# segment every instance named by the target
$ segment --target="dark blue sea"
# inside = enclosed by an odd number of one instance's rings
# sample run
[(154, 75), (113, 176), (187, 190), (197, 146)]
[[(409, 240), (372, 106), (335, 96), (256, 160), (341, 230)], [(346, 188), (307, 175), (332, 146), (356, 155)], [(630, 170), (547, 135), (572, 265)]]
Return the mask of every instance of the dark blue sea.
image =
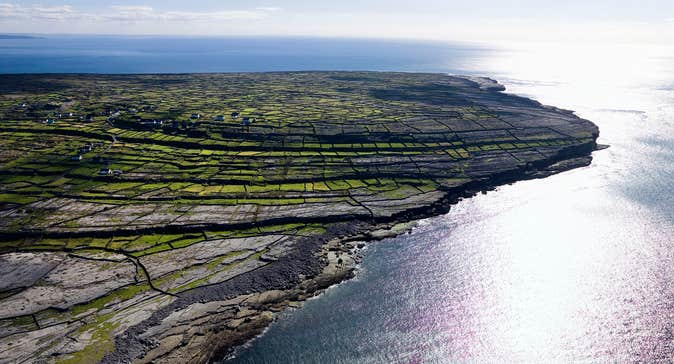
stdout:
[(284, 312), (264, 335), (236, 353), (232, 363), (625, 363), (629, 362), (670, 363), (674, 358), (674, 118), (674, 48), (670, 45), (589, 44), (565, 43), (473, 45), (455, 43), (301, 38), (199, 38), (50, 36), (39, 39), (0, 40), (0, 73), (46, 72), (155, 73), (310, 70), (377, 70), (464, 73), (490, 76), (502, 82), (509, 91), (569, 110), (600, 125), (600, 142), (612, 147), (594, 154), (593, 165), (540, 180), (521, 182), (458, 203), (447, 215), (421, 221), (414, 233), (370, 245), (355, 279), (332, 288), (300, 309)]
[(429, 71), (445, 72), (450, 65), (444, 61), (454, 59), (468, 60), (485, 51), (480, 47), (432, 42), (390, 41), (345, 39), (289, 38), (207, 38), (134, 36), (130, 37), (108, 36), (42, 36), (34, 39), (0, 39), (0, 73), (193, 73), (327, 70)]

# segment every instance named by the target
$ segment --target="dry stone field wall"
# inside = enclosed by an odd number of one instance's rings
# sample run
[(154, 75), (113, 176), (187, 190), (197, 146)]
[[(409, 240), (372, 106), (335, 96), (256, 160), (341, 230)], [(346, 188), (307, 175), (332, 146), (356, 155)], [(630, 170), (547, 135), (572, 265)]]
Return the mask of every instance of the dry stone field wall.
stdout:
[[(372, 224), (404, 220), (468, 188), (529, 173), (572, 157), (587, 155), (595, 146), (598, 128), (568, 112), (502, 93), (502, 88), (492, 80), (428, 74), (349, 72), (104, 76), (100, 75), (0, 75), (0, 277), (0, 362), (96, 362), (122, 349), (117, 345), (128, 330), (147, 320), (140, 343), (143, 358), (172, 360), (165, 354), (202, 336), (164, 335), (157, 345), (150, 343), (166, 316), (192, 307), (196, 291), (237, 279), (243, 283), (256, 272), (279, 264), (311, 241), (326, 242), (327, 236), (357, 233), (343, 224)], [(242, 317), (241, 308), (253, 287), (219, 297), (219, 307), (200, 308), (204, 318), (236, 308), (228, 317)], [(279, 280), (305, 279), (317, 270), (297, 268)], [(138, 352), (127, 351), (125, 360), (136, 359)], [(293, 265), (311, 264), (295, 256)], [(201, 306), (209, 303), (207, 296), (199, 296)]]

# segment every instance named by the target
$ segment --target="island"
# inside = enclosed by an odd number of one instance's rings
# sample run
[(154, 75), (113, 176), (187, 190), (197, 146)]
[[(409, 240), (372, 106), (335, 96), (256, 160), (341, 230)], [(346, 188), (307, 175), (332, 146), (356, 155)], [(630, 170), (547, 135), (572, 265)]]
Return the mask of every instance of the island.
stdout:
[(589, 164), (599, 133), (597, 126), (566, 111), (503, 92), (504, 88), (492, 79), (434, 74), (365, 72), (293, 72), (285, 73), (134, 75), (0, 75), (0, 332), (0, 362), (89, 363), (206, 363), (226, 357), (233, 349), (261, 333), (277, 314), (352, 276), (366, 242), (405, 233), (415, 220), (447, 213), (453, 203), (504, 184), (546, 176)]

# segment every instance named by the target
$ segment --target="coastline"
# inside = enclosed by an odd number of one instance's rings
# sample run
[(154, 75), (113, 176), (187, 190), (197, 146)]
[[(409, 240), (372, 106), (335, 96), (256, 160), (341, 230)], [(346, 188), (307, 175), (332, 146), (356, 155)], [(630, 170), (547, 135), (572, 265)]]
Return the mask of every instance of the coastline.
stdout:
[[(570, 151), (528, 170), (505, 174), (488, 181), (474, 182), (447, 192), (442, 199), (426, 207), (387, 222), (363, 225), (351, 222), (349, 227), (341, 231), (327, 233), (324, 238), (328, 240), (313, 246), (313, 250), (301, 251), (313, 259), (319, 266), (315, 277), (303, 280), (289, 288), (281, 288), (284, 284), (273, 289), (240, 296), (222, 301), (210, 301), (209, 304), (230, 308), (229, 314), (224, 314), (211, 329), (218, 331), (217, 326), (226, 328), (206, 341), (199, 347), (174, 347), (174, 352), (166, 345), (156, 343), (151, 345), (153, 349), (143, 354), (135, 351), (129, 352), (123, 351), (123, 356), (111, 355), (106, 356), (102, 363), (115, 363), (126, 358), (142, 355), (145, 361), (173, 363), (182, 358), (196, 358), (195, 363), (218, 362), (226, 363), (235, 355), (237, 349), (248, 344), (264, 333), (279, 313), (289, 308), (300, 308), (306, 300), (320, 296), (327, 289), (355, 277), (358, 264), (362, 258), (360, 251), (368, 244), (412, 232), (413, 227), (418, 220), (439, 216), (448, 213), (451, 207), (462, 199), (491, 191), (502, 185), (515, 183), (520, 181), (543, 178), (574, 169), (589, 166), (592, 160), (591, 153), (606, 148), (595, 143)], [(114, 346), (126, 348), (133, 347), (133, 338), (129, 335), (126, 340), (118, 340)], [(148, 328), (143, 326), (138, 328), (140, 333)], [(204, 307), (202, 312), (208, 310)], [(197, 302), (196, 297), (192, 302)], [(183, 310), (188, 310), (184, 305)]]
[[(277, 314), (289, 309), (301, 309), (305, 301), (319, 298), (325, 291), (353, 278), (358, 274), (358, 267), (362, 260), (362, 250), (371, 244), (375, 244), (383, 240), (397, 237), (404, 234), (414, 234), (414, 228), (419, 220), (443, 215), (441, 213), (418, 218), (407, 222), (402, 222), (380, 226), (378, 230), (370, 231), (363, 235), (342, 240), (336, 239), (326, 244), (319, 257), (328, 261), (320, 276), (328, 285), (313, 291), (305, 291), (303, 295), (297, 296), (290, 296), (283, 303), (258, 313), (258, 319), (261, 326), (254, 326), (242, 336), (241, 341), (229, 343), (218, 352), (213, 361), (225, 364), (236, 358), (238, 350), (252, 343), (259, 338), (265, 335), (271, 324), (278, 319)], [(591, 161), (587, 161), (584, 157), (576, 160), (566, 160), (571, 164), (566, 164), (564, 169), (560, 169), (553, 172), (544, 172), (532, 178), (526, 178), (506, 183), (511, 184), (526, 180), (543, 178), (575, 169), (589, 166)], [(478, 193), (486, 193), (493, 190), (499, 186), (486, 186), (486, 188), (476, 192), (472, 190), (468, 192), (474, 195)], [(473, 197), (465, 195), (452, 202), (450, 206), (456, 204), (460, 199)], [(606, 147), (598, 146), (595, 151), (602, 150)], [(337, 259), (347, 257), (342, 264)], [(342, 255), (333, 255), (334, 250)], [(265, 312), (272, 312), (271, 318)], [(311, 280), (302, 283), (313, 282)], [(244, 337), (250, 338), (245, 341)]]
[[(323, 131), (310, 124), (307, 133), (320, 143), (287, 143), (299, 134), (293, 122), (280, 127), (272, 117), (242, 131), (233, 125), (205, 123), (203, 129), (167, 127), (163, 134), (118, 128), (110, 118), (91, 125), (75, 122), (56, 129), (18, 121), (1, 125), (1, 132), (31, 135), (47, 129), (49, 137), (112, 140), (106, 151), (118, 144), (137, 147), (122, 156), (135, 162), (139, 152), (151, 167), (110, 180), (110, 176), (74, 175), (88, 185), (123, 184), (141, 192), (127, 204), (128, 194), (71, 191), (51, 182), (44, 185), (57, 192), (30, 200), (30, 193), (14, 194), (28, 200), (26, 207), (9, 205), (4, 210), (2, 259), (15, 259), (4, 268), (9, 274), (25, 260), (36, 260), (39, 269), (35, 283), (13, 282), (3, 294), (5, 309), (0, 311), (0, 350), (13, 360), (27, 360), (36, 355), (57, 363), (103, 362), (205, 363), (224, 358), (260, 333), (273, 321), (274, 315), (354, 276), (362, 244), (405, 233), (414, 221), (447, 213), (458, 200), (517, 181), (544, 177), (591, 164), (599, 128), (569, 111), (542, 105), (536, 101), (503, 93), (505, 88), (492, 79), (431, 74), (313, 72), (299, 73), (130, 76), (113, 82), (137, 82), (141, 91), (152, 85), (176, 84), (175, 90), (163, 91), (174, 97), (201, 92), (184, 84), (236, 82), (235, 88), (253, 87), (240, 93), (257, 91), (258, 83), (303, 82), (323, 101), (325, 89), (381, 118), (382, 108), (393, 117), (374, 124), (366, 118), (347, 122), (337, 113), (333, 122), (317, 121)], [(39, 280), (63, 262), (64, 269), (47, 281), (54, 293), (35, 300), (36, 290), (44, 289)], [(73, 272), (98, 268), (102, 278), (77, 287), (82, 279)], [(174, 173), (166, 173), (158, 161), (174, 166), (173, 157), (181, 157)], [(19, 171), (50, 181), (61, 174), (33, 172)], [(288, 115), (304, 115), (305, 99)], [(1, 170), (0, 178), (12, 178), (13, 169)], [(68, 76), (50, 76), (66, 82), (75, 82)], [(157, 187), (149, 193), (143, 192), (146, 183)], [(254, 172), (255, 179), (244, 179), (244, 172)], [(280, 95), (295, 100), (297, 94), (285, 92)], [(344, 105), (336, 104), (334, 112), (344, 112)], [(202, 174), (221, 165), (219, 173)], [(159, 155), (146, 157), (148, 147)], [(84, 76), (107, 81), (107, 76)], [(259, 170), (241, 171), (256, 164)], [(387, 85), (392, 79), (400, 83), (394, 87)], [(202, 141), (200, 154), (192, 152)], [(217, 127), (221, 134), (208, 133)]]

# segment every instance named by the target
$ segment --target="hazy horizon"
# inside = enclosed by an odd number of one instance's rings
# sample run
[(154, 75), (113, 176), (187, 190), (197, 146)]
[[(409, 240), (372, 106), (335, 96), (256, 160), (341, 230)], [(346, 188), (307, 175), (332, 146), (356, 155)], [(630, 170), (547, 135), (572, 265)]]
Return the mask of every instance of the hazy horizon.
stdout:
[(286, 1), (282, 5), (269, 1), (232, 1), (225, 4), (210, 0), (194, 1), (187, 3), (172, 0), (160, 2), (155, 0), (119, 1), (112, 5), (89, 1), (72, 0), (68, 1), (46, 1), (39, 4), (28, 1), (0, 2), (0, 32), (12, 34), (162, 35), (179, 36), (284, 36), (430, 40), (491, 43), (533, 41), (613, 42), (671, 44), (674, 40), (674, 3), (662, 0), (636, 1), (627, 0), (586, 2), (573, 0), (562, 3), (527, 0), (513, 0), (507, 1), (481, 0), (468, 4), (456, 1), (423, 1), (412, 4), (400, 0), (388, 1), (370, 1), (366, 4), (348, 0), (337, 3), (320, 4), (299, 0)]

